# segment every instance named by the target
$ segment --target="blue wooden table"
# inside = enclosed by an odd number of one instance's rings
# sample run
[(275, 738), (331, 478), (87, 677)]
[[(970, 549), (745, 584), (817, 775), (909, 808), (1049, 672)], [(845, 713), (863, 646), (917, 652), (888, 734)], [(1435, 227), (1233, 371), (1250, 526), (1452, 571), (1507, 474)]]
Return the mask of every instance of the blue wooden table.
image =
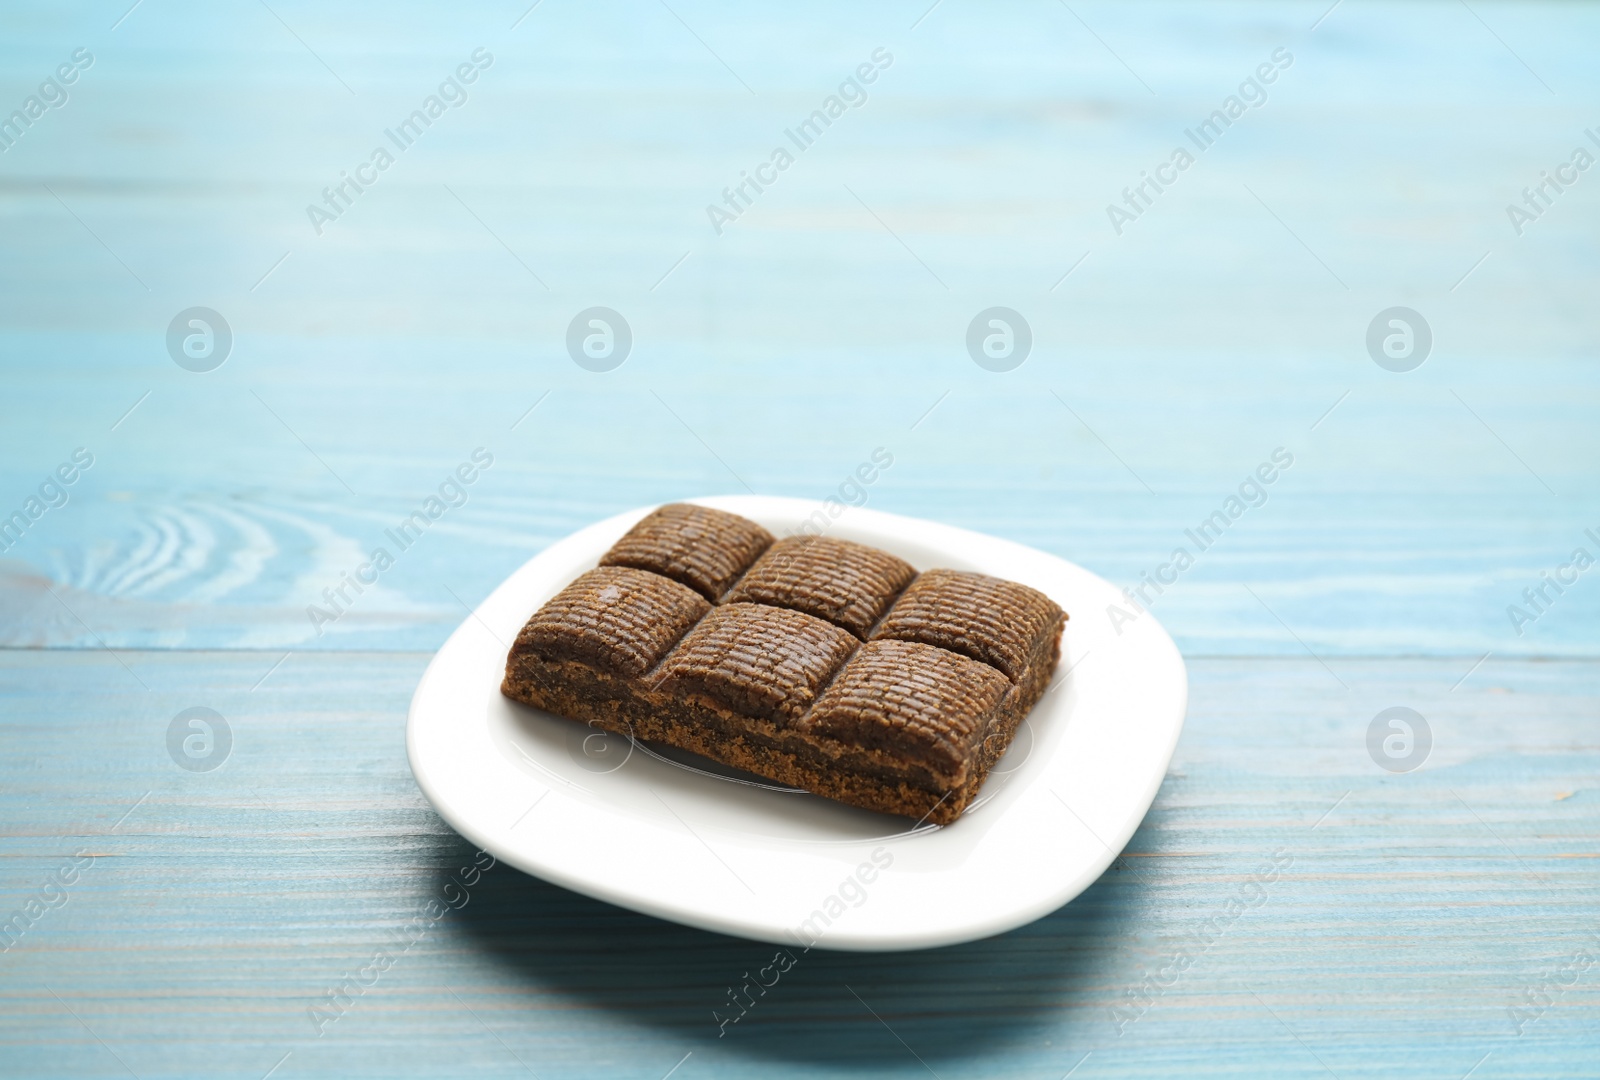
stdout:
[[(1314, 2), (1217, 6), (946, 2), (731, 10), (702, 0), (382, 5), (13, 3), (0, 17), (0, 516), (0, 1076), (272, 1077), (889, 1075), (955, 1077), (1315, 1076), (1590, 1077), (1600, 1074), (1600, 504), (1596, 485), (1600, 262), (1600, 7), (1576, 4)], [(1065, 909), (990, 942), (891, 957), (813, 953), (724, 1035), (711, 1015), (764, 949), (634, 915), (476, 859), (420, 797), (403, 756), (404, 710), (432, 651), (487, 591), (550, 541), (603, 516), (653, 501), (741, 490), (846, 500), (978, 529), (1056, 552), (1140, 593), (1185, 651), (1193, 686), (1189, 722), (1151, 816), (1104, 878)], [(360, 594), (343, 585), (401, 520), (437, 495), (445, 510)], [(493, 461), (470, 486), (445, 486), (475, 451)], [(870, 487), (846, 482), (877, 451), (893, 458)], [(471, 901), (434, 920), (429, 903), (465, 890)]]

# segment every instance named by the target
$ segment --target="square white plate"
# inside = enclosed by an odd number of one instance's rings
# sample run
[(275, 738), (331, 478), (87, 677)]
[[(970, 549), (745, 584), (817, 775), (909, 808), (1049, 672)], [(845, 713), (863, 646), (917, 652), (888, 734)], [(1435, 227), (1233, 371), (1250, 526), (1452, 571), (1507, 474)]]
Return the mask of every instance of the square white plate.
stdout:
[[(1161, 783), (1184, 719), (1188, 686), (1184, 664), (1171, 639), (1148, 612), (1114, 631), (1106, 607), (1127, 604), (1110, 583), (1062, 559), (1015, 543), (918, 519), (853, 507), (831, 524), (825, 534), (883, 548), (923, 570), (942, 566), (1010, 578), (1046, 592), (1069, 613), (1055, 684), (1033, 711), (970, 808), (949, 827), (920, 825), (738, 776), (699, 759), (628, 741), (508, 700), (499, 691), (509, 645), (531, 613), (583, 572), (653, 506), (595, 523), (546, 549), (499, 586), (451, 636), (428, 667), (412, 699), (407, 734), (409, 761), (422, 791), (452, 828), (504, 862), (586, 895), (679, 923), (768, 942), (860, 951), (917, 949), (978, 939), (1028, 923), (1074, 898), (1101, 874), (1139, 826)], [(781, 537), (794, 531), (823, 504), (779, 497), (731, 496), (691, 500), (751, 518)]]

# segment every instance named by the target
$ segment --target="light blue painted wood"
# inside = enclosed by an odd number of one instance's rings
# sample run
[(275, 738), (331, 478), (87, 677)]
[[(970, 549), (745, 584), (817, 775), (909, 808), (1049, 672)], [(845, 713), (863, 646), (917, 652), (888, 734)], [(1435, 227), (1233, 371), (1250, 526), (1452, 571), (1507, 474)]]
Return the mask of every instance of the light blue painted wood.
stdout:
[[(95, 464), (0, 557), (0, 689), (6, 702), (0, 907), (22, 904), (81, 843), (103, 855), (0, 963), (0, 1075), (182, 1075), (274, 1076), (516, 1074), (619, 1076), (708, 1075), (925, 1072), (894, 1034), (948, 1076), (1076, 1075), (1465, 1075), (1592, 1076), (1592, 971), (1516, 1033), (1508, 1010), (1594, 937), (1594, 720), (1600, 571), (1585, 574), (1518, 635), (1505, 610), (1582, 545), (1600, 557), (1595, 352), (1600, 173), (1586, 172), (1518, 237), (1504, 209), (1597, 129), (1599, 8), (1580, 4), (971, 5), (735, 11), (691, 3), (586, 5), (547, 0), (446, 13), (427, 6), (14, 5), (0, 20), (0, 118), (81, 46), (95, 62), (0, 158), (0, 515), (10, 515), (79, 446)], [(399, 742), (405, 703), (428, 654), (493, 585), (549, 542), (603, 516), (648, 502), (740, 489), (823, 498), (877, 446), (895, 454), (867, 505), (1011, 536), (1133, 586), (1279, 446), (1295, 463), (1154, 606), (1193, 663), (1195, 711), (1155, 811), (1113, 873), (1065, 911), (992, 943), (901, 958), (810, 957), (748, 1023), (717, 1040), (709, 1012), (757, 953), (750, 946), (641, 919), (501, 871), (319, 1039), (305, 1009), (427, 898), (464, 852), (417, 795)], [(496, 463), (331, 633), (316, 637), (305, 611), (479, 445)], [(495, 62), (321, 237), (304, 210), (480, 46)], [(720, 236), (704, 210), (880, 46), (894, 59), (851, 108)], [(1252, 108), (1118, 236), (1105, 210), (1279, 47), (1295, 58)], [(1119, 1036), (1110, 1010), (1281, 846), (1295, 858), (1280, 882)], [(1365, 756), (1367, 722), (1394, 703), (1428, 715), (1437, 743), (1426, 770), (1390, 777)], [(221, 709), (239, 740), (224, 769), (189, 775), (165, 757), (166, 723), (193, 704)], [(627, 316), (636, 345), (616, 372), (581, 371), (563, 346), (574, 313), (599, 303)], [(167, 322), (194, 304), (222, 311), (236, 338), (225, 366), (193, 375), (166, 355)], [(1036, 345), (1013, 373), (979, 370), (962, 343), (975, 312), (999, 304), (1024, 313)], [(1394, 304), (1422, 311), (1436, 336), (1426, 365), (1394, 375), (1366, 355), (1368, 321)]]
[[(942, 7), (913, 31), (906, 13), (734, 16), (679, 12), (757, 93), (752, 96), (658, 4), (597, 11), (551, 1), (510, 31), (516, 11), (441, 19), (415, 6), (376, 17), (279, 12), (356, 93), (352, 95), (264, 10), (230, 17), (192, 7), (140, 9), (113, 33), (86, 8), (21, 16), (4, 49), (16, 99), (77, 41), (98, 52), (71, 97), (4, 155), (5, 491), (11, 509), (76, 445), (98, 455), (76, 498), (3, 556), (11, 643), (433, 648), (472, 601), (543, 544), (605, 514), (645, 502), (732, 489), (824, 496), (876, 445), (897, 455), (870, 504), (1015, 536), (1136, 585), (1278, 445), (1295, 453), (1296, 468), (1158, 607), (1187, 651), (1298, 654), (1301, 645), (1238, 584), (1246, 582), (1318, 652), (1595, 655), (1600, 595), (1587, 581), (1519, 637), (1505, 610), (1600, 525), (1594, 485), (1595, 200), (1586, 177), (1519, 239), (1503, 207), (1583, 141), (1596, 76), (1583, 48), (1600, 16), (1584, 5), (1495, 7), (1484, 17), (1516, 55), (1459, 5), (1342, 6), (1312, 33), (1310, 8), (1079, 10), (1105, 47), (1060, 6)], [(334, 636), (314, 641), (304, 607), (476, 445), (497, 453), (497, 472)], [(497, 57), (470, 93), (319, 238), (304, 210), (477, 45)], [(896, 59), (852, 110), (720, 237), (703, 209), (879, 44)], [(1279, 45), (1295, 58), (1255, 108), (1119, 238), (1104, 209)], [(1004, 376), (979, 370), (964, 354), (963, 330), (977, 309), (1002, 302), (1025, 313), (1038, 343), (1025, 366)], [(625, 312), (638, 344), (621, 370), (596, 376), (569, 362), (562, 335), (575, 311), (598, 302)], [(162, 333), (176, 310), (200, 302), (224, 312), (237, 336), (221, 370), (195, 376), (166, 359)], [(1364, 353), (1366, 323), (1397, 302), (1423, 310), (1438, 340), (1428, 364), (1405, 376), (1382, 371)], [(91, 634), (29, 580), (57, 580)]]
[[(16, 905), (77, 850), (96, 858), (0, 963), (0, 1076), (119, 1076), (118, 1056), (139, 1076), (262, 1076), (288, 1052), (279, 1076), (506, 1076), (660, 1076), (689, 1052), (684, 1075), (920, 1074), (912, 1049), (941, 1077), (1062, 1075), (1089, 1052), (1079, 1076), (1324, 1075), (1318, 1057), (1338, 1076), (1462, 1075), (1487, 1052), (1480, 1076), (1575, 1077), (1593, 1073), (1597, 995), (1593, 968), (1516, 1024), (1510, 1010), (1595, 939), (1597, 714), (1600, 678), (1593, 662), (1488, 661), (1455, 691), (1462, 664), (1448, 660), (1335, 660), (1348, 694), (1314, 660), (1195, 660), (1191, 717), (1154, 810), (1107, 876), (1076, 902), (1035, 924), (988, 942), (922, 953), (872, 956), (808, 954), (723, 1038), (712, 1015), (733, 983), (772, 949), (635, 916), (498, 867), (320, 1034), (308, 1011), (389, 942), (472, 854), (429, 810), (410, 777), (403, 750), (404, 712), (426, 653), (296, 655), (265, 679), (273, 653), (153, 651), (124, 657), (151, 689), (144, 692), (103, 652), (0, 652), (6, 755), (0, 762), (3, 896)], [(1395, 703), (1427, 716), (1436, 742), (1426, 766), (1405, 775), (1379, 771), (1364, 748), (1370, 716)], [(232, 756), (210, 773), (176, 769), (164, 743), (171, 716), (196, 704), (217, 709), (232, 728)], [(1252, 902), (1204, 949), (1191, 939), (1236, 896)], [(1188, 969), (1158, 994), (1139, 987), (1169, 974), (1177, 950), (1193, 953)], [(1276, 854), (1282, 873), (1256, 890), (1248, 880)], [(889, 1033), (845, 988), (850, 986), (894, 1030)]]

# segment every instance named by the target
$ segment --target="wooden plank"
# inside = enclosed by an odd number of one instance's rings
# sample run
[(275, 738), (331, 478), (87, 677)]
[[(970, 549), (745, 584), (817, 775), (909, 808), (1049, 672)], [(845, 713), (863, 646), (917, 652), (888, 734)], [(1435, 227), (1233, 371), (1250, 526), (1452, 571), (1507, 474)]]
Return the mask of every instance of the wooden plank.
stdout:
[[(545, 543), (603, 515), (651, 501), (740, 489), (825, 497), (878, 445), (897, 455), (868, 504), (1008, 535), (1072, 557), (1122, 584), (1139, 584), (1280, 445), (1297, 464), (1158, 607), (1186, 650), (1238, 654), (1318, 652), (1597, 656), (1600, 594), (1586, 581), (1519, 636), (1506, 611), (1600, 526), (1590, 467), (1600, 449), (1594, 364), (1597, 205), (1584, 183), (1517, 237), (1503, 207), (1583, 140), (1600, 75), (1582, 48), (1600, 17), (1592, 7), (1433, 4), (1396, 8), (1341, 5), (1313, 32), (1311, 8), (1153, 8), (942, 5), (928, 17), (831, 5), (799, 16), (633, 6), (602, 15), (557, 4), (485, 14), (279, 12), (305, 45), (263, 8), (231, 15), (142, 6), (113, 32), (72, 8), (32, 8), (0, 48), (24, 89), (82, 40), (100, 57), (55, 109), (0, 159), (0, 350), (9, 368), (0, 443), (0, 514), (16, 509), (74, 446), (98, 455), (69, 504), (42, 517), (0, 565), (0, 642), (78, 646), (434, 648), (469, 603)], [(497, 454), (496, 471), (330, 637), (315, 638), (305, 609), (480, 444)], [(479, 44), (497, 57), (470, 92), (320, 237), (304, 209)], [(722, 236), (703, 210), (879, 44), (896, 57), (870, 91)], [(1119, 237), (1104, 210), (1279, 45), (1295, 56), (1270, 92)], [(233, 325), (235, 353), (220, 370), (196, 376), (167, 359), (166, 324), (191, 304), (214, 306)], [(1366, 355), (1366, 324), (1394, 303), (1423, 311), (1438, 343), (1426, 365), (1404, 376), (1379, 369)], [(1004, 375), (978, 369), (965, 352), (967, 322), (994, 303), (1023, 311), (1036, 338), (1028, 363)], [(633, 325), (635, 351), (618, 371), (595, 375), (571, 363), (563, 336), (577, 310), (611, 305)], [(55, 582), (76, 617), (40, 589)]]
[[(25, 903), (80, 849), (96, 858), (0, 961), (0, 1075), (676, 1075), (871, 1073), (942, 1076), (1363, 1075), (1593, 1076), (1594, 941), (1595, 726), (1600, 594), (1586, 575), (1518, 634), (1506, 611), (1600, 529), (1593, 483), (1598, 208), (1588, 173), (1518, 236), (1504, 210), (1595, 128), (1597, 7), (1502, 3), (1235, 7), (1004, 4), (726, 11), (702, 5), (524, 5), (480, 9), (12, 5), (0, 34), (1, 116), (81, 44), (97, 61), (0, 159), (0, 515), (10, 515), (80, 445), (96, 465), (0, 556), (0, 912)], [(1279, 445), (1296, 463), (1155, 605), (1192, 662), (1193, 717), (1155, 810), (1113, 872), (1065, 910), (992, 942), (895, 958), (809, 954), (723, 1038), (710, 1016), (764, 950), (622, 912), (499, 868), (320, 1034), (307, 1011), (398, 932), (470, 854), (424, 805), (403, 763), (403, 708), (428, 655), (473, 604), (533, 552), (595, 518), (648, 502), (737, 489), (825, 497), (878, 445), (896, 455), (867, 504), (1007, 535), (1136, 586)], [(307, 609), (479, 445), (497, 464), (325, 637), (311, 630)], [(304, 210), (479, 45), (497, 58), (469, 93), (319, 237)], [(721, 236), (704, 212), (878, 45), (894, 65)], [(1295, 55), (1270, 92), (1119, 235), (1105, 212), (1278, 46)], [(1425, 313), (1437, 344), (1424, 367), (1394, 375), (1369, 359), (1363, 336), (1375, 312), (1400, 303)], [(1423, 770), (1382, 773), (1364, 749), (1368, 722), (1392, 704), (1427, 715), (1436, 743)], [(167, 322), (197, 303), (223, 311), (237, 339), (225, 366), (198, 376), (168, 359)], [(238, 740), (217, 772), (179, 771), (163, 742), (172, 715), (194, 705), (221, 710)], [(563, 344), (573, 314), (598, 303), (625, 313), (637, 343), (616, 372), (581, 371)], [(1026, 365), (995, 375), (968, 359), (966, 324), (994, 304), (1022, 311), (1036, 340)], [(1292, 860), (1232, 922), (1227, 909), (1275, 852)], [(1203, 948), (1192, 937), (1217, 915), (1228, 928)]]
[[(144, 692), (111, 657), (87, 652), (0, 652), (6, 755), (0, 761), (0, 896), (17, 905), (80, 848), (96, 859), (0, 962), (0, 1075), (120, 1075), (159, 1076), (264, 1074), (288, 1053), (276, 1076), (523, 1075), (661, 1076), (686, 1054), (679, 1076), (923, 1073), (913, 1053), (942, 1077), (1062, 1075), (1090, 1051), (1077, 1077), (1245, 1074), (1359, 1076), (1464, 1074), (1487, 1052), (1478, 1076), (1576, 1077), (1593, 1073), (1595, 971), (1562, 972), (1577, 950), (1595, 950), (1599, 668), (1592, 662), (1488, 662), (1452, 691), (1471, 659), (1335, 661), (1348, 693), (1314, 660), (1194, 660), (1191, 718), (1156, 806), (1124, 856), (1085, 896), (1038, 923), (988, 942), (903, 956), (806, 955), (721, 1038), (711, 1014), (772, 949), (635, 916), (498, 867), (319, 1032), (307, 1011), (391, 942), (473, 853), (423, 803), (403, 759), (403, 713), (426, 654), (297, 655), (254, 689), (276, 654), (156, 652), (123, 657), (151, 686)], [(1435, 751), (1421, 770), (1390, 775), (1367, 756), (1366, 725), (1379, 707), (1414, 706), (1431, 723)], [(218, 709), (234, 733), (231, 757), (211, 773), (176, 769), (163, 740), (172, 715), (194, 704)], [(1528, 985), (1575, 980), (1520, 1017)], [(1170, 987), (1140, 989), (1171, 978), (1178, 949), (1191, 959)], [(1194, 938), (1213, 917), (1209, 947)], [(1281, 874), (1260, 876), (1276, 854)]]

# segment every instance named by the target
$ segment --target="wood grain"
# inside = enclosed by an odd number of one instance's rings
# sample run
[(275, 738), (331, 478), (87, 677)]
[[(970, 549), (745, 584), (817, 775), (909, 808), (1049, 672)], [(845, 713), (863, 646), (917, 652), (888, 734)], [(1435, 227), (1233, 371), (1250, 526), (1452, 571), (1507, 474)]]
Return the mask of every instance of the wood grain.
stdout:
[[(421, 800), (403, 756), (404, 712), (426, 654), (376, 653), (295, 656), (253, 691), (274, 654), (151, 652), (124, 657), (152, 687), (141, 692), (110, 657), (84, 652), (0, 652), (0, 685), (10, 703), (3, 729), (4, 895), (26, 896), (69, 854), (87, 848), (96, 861), (1, 961), (0, 1075), (118, 1075), (117, 1054), (140, 1076), (263, 1074), (289, 1052), (278, 1076), (491, 1075), (661, 1075), (688, 1052), (687, 1075), (920, 1073), (914, 1052), (941, 1077), (1061, 1075), (1089, 1051), (1079, 1077), (1249, 1073), (1354, 1076), (1463, 1074), (1486, 1052), (1488, 1076), (1584, 1076), (1593, 1071), (1595, 972), (1583, 973), (1518, 1032), (1510, 1010), (1578, 950), (1595, 950), (1599, 668), (1593, 661), (1488, 663), (1454, 692), (1461, 665), (1451, 660), (1343, 660), (1348, 694), (1313, 660), (1192, 659), (1192, 715), (1157, 803), (1121, 860), (1086, 895), (1038, 923), (984, 943), (906, 955), (807, 954), (721, 1038), (712, 1012), (772, 948), (683, 928), (607, 906), (498, 866), (320, 1033), (308, 1010), (394, 940), (472, 855)], [(1389, 775), (1367, 757), (1364, 697), (1418, 708), (1433, 726), (1435, 753), (1420, 771)], [(172, 714), (198, 703), (221, 711), (235, 734), (232, 756), (215, 772), (183, 773), (168, 759), (164, 733)], [(1141, 991), (1181, 948), (1195, 955), (1171, 987)], [(1204, 949), (1195, 938), (1242, 893), (1248, 903)], [(1257, 891), (1246, 884), (1276, 854), (1283, 874)]]
[[(462, 611), (529, 555), (577, 527), (630, 506), (726, 490), (827, 496), (878, 446), (894, 454), (868, 505), (979, 528), (1041, 546), (1136, 586), (1278, 446), (1297, 462), (1157, 606), (1184, 649), (1208, 653), (1304, 655), (1291, 632), (1319, 652), (1594, 656), (1600, 648), (1600, 591), (1587, 582), (1519, 636), (1505, 611), (1599, 526), (1594, 370), (1597, 202), (1582, 183), (1518, 238), (1503, 208), (1582, 139), (1599, 76), (1581, 47), (1600, 21), (1593, 6), (1492, 5), (1482, 22), (1457, 3), (1339, 8), (1313, 32), (1310, 7), (1094, 9), (1028, 4), (896, 14), (831, 6), (806, 15), (679, 11), (705, 46), (658, 4), (603, 13), (555, 3), (496, 16), (280, 12), (305, 46), (270, 15), (142, 6), (113, 34), (78, 8), (37, 8), (15, 19), (2, 56), (22, 87), (49, 71), (67, 41), (99, 49), (71, 98), (0, 159), (0, 203), (9, 236), (0, 258), (0, 345), (9, 361), (0, 473), (7, 514), (77, 445), (98, 455), (66, 507), (50, 511), (0, 560), (0, 641), (85, 646), (435, 648)], [(496, 454), (496, 467), (345, 621), (319, 638), (305, 611), (479, 445)], [(702, 210), (878, 44), (897, 57), (870, 93), (720, 237)], [(476, 45), (497, 57), (469, 94), (320, 237), (303, 210)], [(1119, 237), (1104, 209), (1277, 46), (1296, 57), (1256, 108)], [(1401, 302), (1425, 313), (1438, 344), (1426, 365), (1401, 377), (1371, 363), (1363, 339), (1375, 312)], [(975, 311), (1001, 302), (1025, 314), (1037, 345), (1022, 368), (999, 375), (973, 365), (962, 342)], [(599, 302), (625, 314), (637, 344), (622, 368), (599, 375), (573, 365), (562, 342), (574, 313)], [(222, 311), (237, 339), (226, 365), (196, 376), (167, 359), (166, 323), (193, 303)], [(58, 584), (75, 617), (42, 591), (39, 576)]]
[[(78, 850), (95, 859), (0, 961), (0, 1076), (175, 1076), (720, 1075), (1155, 1076), (1594, 1076), (1595, 973), (1558, 985), (1594, 938), (1600, 579), (1590, 570), (1518, 633), (1506, 609), (1600, 533), (1596, 174), (1587, 171), (1518, 236), (1504, 211), (1596, 129), (1595, 4), (915, 4), (735, 10), (699, 3), (324, 6), (21, 3), (0, 14), (0, 116), (8, 115), (78, 46), (96, 61), (0, 158), (0, 520), (82, 446), (95, 464), (0, 554), (0, 914), (26, 904)], [(893, 456), (865, 503), (1028, 542), (1135, 587), (1280, 446), (1295, 462), (1153, 605), (1192, 663), (1192, 716), (1155, 809), (1123, 859), (1081, 899), (991, 943), (890, 958), (810, 955), (721, 1039), (710, 1016), (761, 948), (637, 917), (499, 868), (319, 1035), (307, 1011), (404, 927), (471, 854), (427, 808), (403, 762), (403, 710), (428, 656), (480, 598), (543, 546), (600, 517), (649, 503), (732, 490), (825, 498), (879, 447)], [(1105, 210), (1279, 47), (1294, 56), (1266, 95), (1118, 235)], [(880, 46), (894, 57), (867, 92), (719, 235), (704, 211)], [(305, 211), (480, 46), (495, 63), (320, 236)], [(480, 446), (495, 464), (322, 635), (306, 612)], [(1436, 742), (1424, 769), (1389, 775), (1366, 754), (1368, 722), (1394, 704), (1426, 715)], [(999, 304), (1023, 313), (1035, 338), (1027, 363), (1002, 375), (973, 364), (963, 338), (976, 312)], [(166, 754), (168, 722), (194, 705), (226, 715), (237, 741), (222, 769), (185, 773)], [(1423, 367), (1395, 375), (1368, 358), (1367, 324), (1395, 304), (1423, 313), (1436, 342)], [(563, 344), (575, 313), (600, 304), (624, 314), (636, 344), (615, 372), (581, 370)], [(167, 323), (195, 304), (221, 311), (235, 334), (226, 364), (196, 375), (168, 357)], [(1156, 994), (1184, 943), (1221, 912), (1229, 927)]]

